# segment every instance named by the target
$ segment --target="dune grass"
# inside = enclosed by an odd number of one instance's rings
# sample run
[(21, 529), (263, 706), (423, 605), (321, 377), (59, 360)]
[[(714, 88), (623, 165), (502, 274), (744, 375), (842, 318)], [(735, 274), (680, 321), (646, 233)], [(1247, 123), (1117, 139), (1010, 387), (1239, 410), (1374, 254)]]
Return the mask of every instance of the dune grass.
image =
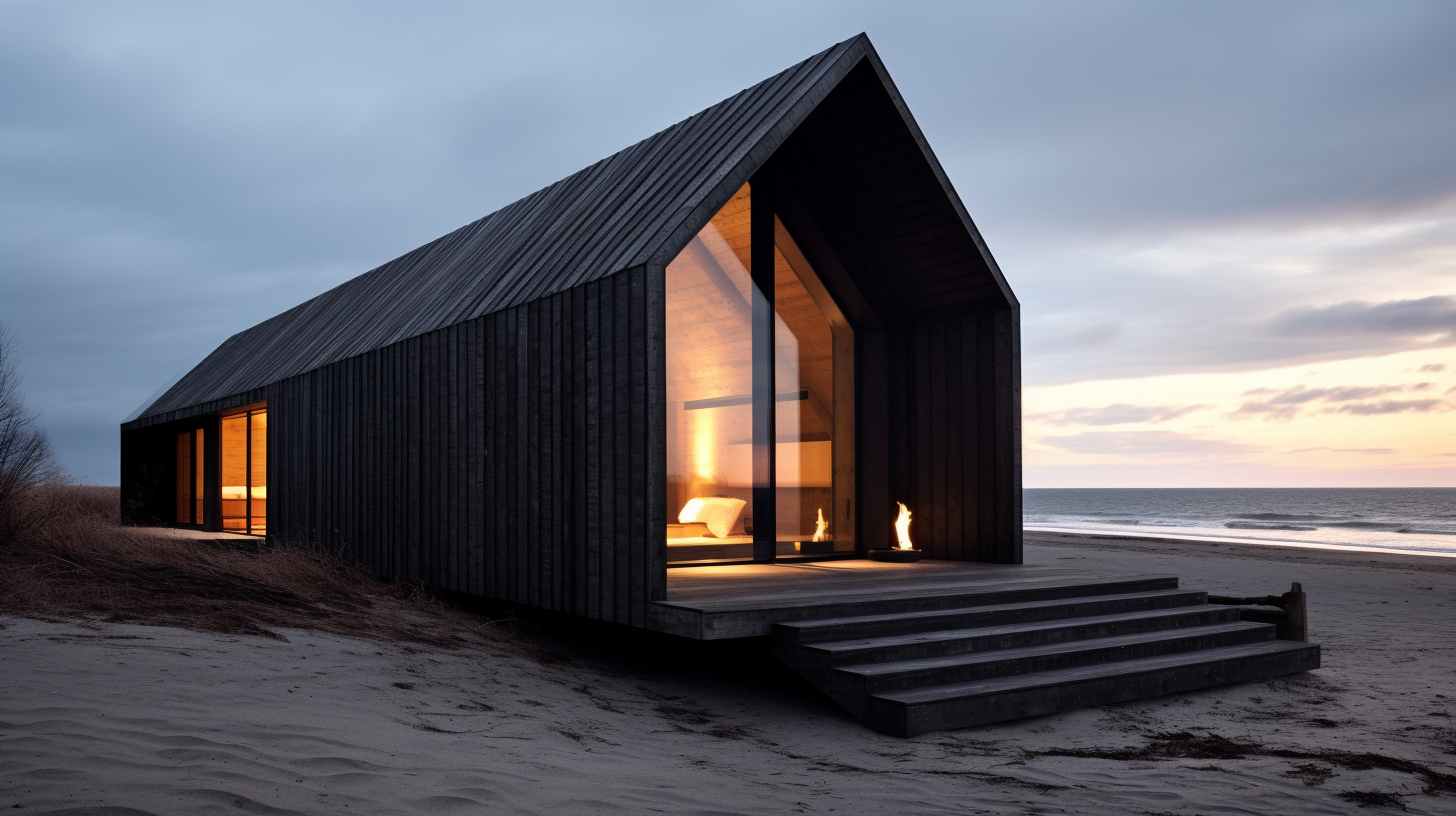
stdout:
[(119, 524), (119, 488), (49, 484), (31, 493), (27, 510), (40, 519), (19, 536), (0, 546), (0, 614), (45, 618), (73, 618), (172, 626), (212, 632), (283, 637), (276, 629), (304, 628), (389, 641), (410, 641), (439, 646), (482, 646), (516, 650), (516, 640), (506, 624), (459, 610), (418, 584), (380, 580), (337, 558), (300, 548), (271, 544), (264, 541), (220, 542), (173, 537), (161, 530)]

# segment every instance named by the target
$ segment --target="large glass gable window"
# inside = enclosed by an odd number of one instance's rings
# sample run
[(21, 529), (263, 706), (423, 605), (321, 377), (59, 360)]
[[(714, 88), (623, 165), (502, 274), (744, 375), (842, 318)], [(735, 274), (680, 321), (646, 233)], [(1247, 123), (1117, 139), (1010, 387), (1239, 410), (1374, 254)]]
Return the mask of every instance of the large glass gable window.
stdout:
[[(756, 560), (854, 551), (852, 504), (853, 334), (785, 227), (761, 207), (756, 213), (751, 187), (745, 184), (666, 268), (667, 453), (668, 560), (675, 563)], [(755, 239), (772, 246), (772, 255), (753, 252)], [(765, 270), (752, 274), (756, 257)]]

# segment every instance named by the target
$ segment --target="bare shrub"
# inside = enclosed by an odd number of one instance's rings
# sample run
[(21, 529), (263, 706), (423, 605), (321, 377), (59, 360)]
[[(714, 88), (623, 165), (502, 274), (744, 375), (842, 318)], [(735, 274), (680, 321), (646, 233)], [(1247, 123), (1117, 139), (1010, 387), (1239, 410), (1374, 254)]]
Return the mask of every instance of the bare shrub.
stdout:
[(0, 325), (0, 545), (11, 541), (40, 522), (45, 511), (34, 492), (42, 485), (57, 480), (61, 475), (46, 432), (37, 422), (38, 416), (26, 407), (19, 391), (19, 382), (14, 353), (14, 342), (5, 326)]
[(171, 531), (119, 525), (119, 488), (47, 484), (31, 494), (42, 519), (13, 542), (0, 546), (0, 613), (40, 617), (73, 617), (174, 626), (204, 631), (282, 637), (274, 628), (306, 628), (391, 641), (412, 641), (444, 647), (479, 646), (526, 652), (503, 626), (450, 607), (418, 585), (380, 580), (337, 558), (297, 548), (273, 545), (259, 538), (234, 541), (181, 538)]

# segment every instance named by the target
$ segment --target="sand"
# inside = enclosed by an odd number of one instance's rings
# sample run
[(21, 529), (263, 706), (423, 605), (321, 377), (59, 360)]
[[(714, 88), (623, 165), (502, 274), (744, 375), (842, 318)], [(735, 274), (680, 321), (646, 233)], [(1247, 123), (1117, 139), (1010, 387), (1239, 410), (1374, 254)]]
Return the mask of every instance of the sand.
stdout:
[[(1324, 669), (1299, 676), (909, 739), (870, 732), (753, 649), (685, 644), (658, 637), (608, 638), (598, 629), (549, 628), (531, 638), (558, 658), (538, 659), (468, 650), (446, 651), (286, 629), (287, 642), (135, 625), (0, 618), (0, 808), (76, 814), (492, 813), (813, 813), (1346, 814), (1378, 794), (1416, 814), (1456, 812), (1456, 793), (1422, 793), (1432, 778), (1405, 766), (1352, 769), (1356, 763), (1266, 754), (1271, 750), (1307, 755), (1330, 749), (1401, 759), (1449, 774), (1456, 765), (1456, 559), (1377, 557), (1320, 551), (1097, 540), (1032, 536), (1026, 562), (1174, 573), (1188, 586), (1241, 595), (1278, 594), (1298, 579), (1309, 593), (1312, 638), (1324, 645)], [(1170, 747), (1155, 735), (1181, 731), (1227, 738), (1252, 746), (1243, 759), (1048, 756), (1047, 750)]]

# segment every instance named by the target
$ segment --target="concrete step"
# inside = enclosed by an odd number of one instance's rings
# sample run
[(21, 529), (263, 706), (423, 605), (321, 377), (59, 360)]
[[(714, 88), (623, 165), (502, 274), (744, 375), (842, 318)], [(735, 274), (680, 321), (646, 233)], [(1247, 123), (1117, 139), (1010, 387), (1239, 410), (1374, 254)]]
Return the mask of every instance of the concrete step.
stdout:
[(920, 633), (1117, 614), (1206, 604), (1206, 593), (1199, 591), (1165, 589), (1118, 594), (1093, 595), (1052, 599), (1017, 599), (1002, 603), (926, 611), (817, 619), (773, 624), (772, 634), (779, 646), (786, 647), (836, 641), (857, 640)]
[(888, 733), (907, 736), (1052, 713), (1306, 671), (1320, 667), (1318, 645), (1276, 640), (949, 684), (874, 693), (867, 696), (860, 717), (870, 726)]
[(1203, 605), (1146, 610), (1079, 618), (900, 634), (882, 637), (808, 644), (802, 647), (806, 658), (826, 668), (856, 664), (901, 661), (985, 651), (1078, 641), (1087, 639), (1239, 621), (1239, 610), (1234, 607)]
[(936, 686), (1124, 661), (1273, 640), (1276, 632), (1274, 625), (1236, 621), (1150, 632), (1140, 632), (1083, 640), (892, 662), (850, 665), (837, 668), (834, 682), (842, 694), (857, 697), (888, 691)]

